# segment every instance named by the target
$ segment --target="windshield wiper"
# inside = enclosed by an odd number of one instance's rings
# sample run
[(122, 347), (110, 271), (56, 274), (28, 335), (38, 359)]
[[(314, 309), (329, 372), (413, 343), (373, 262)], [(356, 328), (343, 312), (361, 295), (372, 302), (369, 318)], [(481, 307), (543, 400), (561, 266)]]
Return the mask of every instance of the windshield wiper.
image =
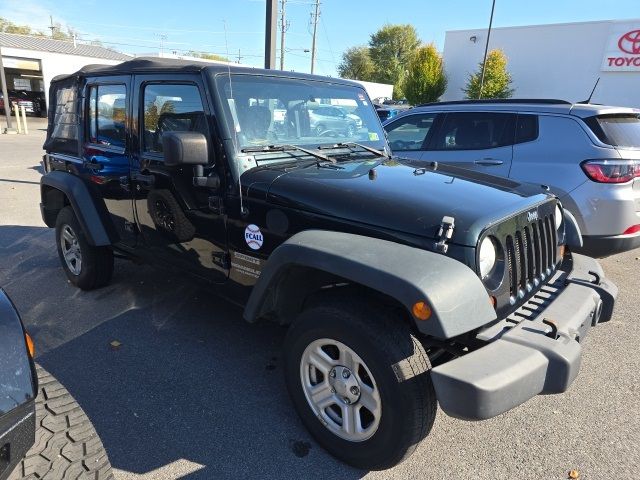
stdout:
[(353, 149), (358, 147), (367, 151), (379, 157), (383, 157), (390, 158), (386, 152), (358, 143), (352, 142), (347, 142), (345, 143), (338, 143), (333, 145), (325, 146), (319, 146), (318, 148), (322, 150), (333, 149), (346, 148)]
[[(281, 145), (272, 145), (249, 147), (241, 149), (241, 152), (246, 153), (271, 152), (278, 152), (299, 151), (305, 153), (314, 157), (318, 160), (324, 161), (332, 163), (337, 163), (335, 159), (329, 157), (317, 151), (308, 149), (296, 145), (285, 144)], [(260, 159), (256, 159), (257, 162)]]

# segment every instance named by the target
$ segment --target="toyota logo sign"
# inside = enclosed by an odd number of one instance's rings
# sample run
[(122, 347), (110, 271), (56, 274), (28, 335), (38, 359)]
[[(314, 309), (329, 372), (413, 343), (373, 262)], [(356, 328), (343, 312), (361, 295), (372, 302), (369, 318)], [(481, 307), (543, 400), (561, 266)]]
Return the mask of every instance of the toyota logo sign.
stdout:
[(622, 35), (618, 41), (618, 46), (622, 51), (626, 53), (635, 55), (640, 54), (640, 30), (633, 30)]

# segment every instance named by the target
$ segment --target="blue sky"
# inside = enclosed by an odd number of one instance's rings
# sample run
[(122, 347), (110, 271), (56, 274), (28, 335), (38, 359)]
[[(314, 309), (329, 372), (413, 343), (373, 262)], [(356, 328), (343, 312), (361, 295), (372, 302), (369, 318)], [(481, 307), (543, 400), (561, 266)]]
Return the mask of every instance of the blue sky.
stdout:
[[(72, 26), (82, 34), (81, 39), (99, 39), (107, 46), (126, 53), (158, 52), (162, 37), (165, 50), (198, 50), (227, 55), (236, 61), (239, 49), (242, 63), (261, 66), (263, 61), (264, 16), (265, 0), (155, 0), (151, 1), (127, 0), (0, 0), (0, 16), (47, 31), (50, 14), (58, 22)], [(348, 47), (367, 43), (370, 34), (386, 23), (413, 23), (424, 42), (434, 42), (441, 50), (444, 45), (445, 32), (449, 30), (485, 27), (488, 23), (492, 0), (322, 0), (318, 37), (316, 74), (334, 75), (342, 53)], [(496, 0), (494, 27), (640, 17), (640, 0), (539, 0), (526, 2), (519, 0)], [(286, 10), (290, 25), (286, 38), (285, 68), (309, 72), (310, 54), (303, 51), (312, 47), (309, 22), (314, 0), (288, 0)]]

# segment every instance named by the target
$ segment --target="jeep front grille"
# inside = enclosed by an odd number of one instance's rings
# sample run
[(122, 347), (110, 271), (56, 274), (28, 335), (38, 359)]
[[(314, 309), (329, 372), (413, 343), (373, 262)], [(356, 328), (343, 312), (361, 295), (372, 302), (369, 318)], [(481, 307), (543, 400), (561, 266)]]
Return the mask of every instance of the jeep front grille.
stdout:
[(556, 258), (557, 236), (553, 215), (549, 214), (520, 228), (513, 233), (507, 235), (504, 242), (505, 254), (505, 263), (509, 285), (510, 302), (512, 305), (523, 298), (549, 277), (556, 267)]

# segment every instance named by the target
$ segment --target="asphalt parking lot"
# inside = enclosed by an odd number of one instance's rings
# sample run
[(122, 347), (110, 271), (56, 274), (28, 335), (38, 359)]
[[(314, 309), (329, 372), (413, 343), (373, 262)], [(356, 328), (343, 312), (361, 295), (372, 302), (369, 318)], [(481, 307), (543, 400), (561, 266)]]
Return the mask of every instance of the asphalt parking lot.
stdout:
[[(44, 123), (31, 118), (29, 136), (0, 135), (0, 283), (16, 304), (37, 345), (38, 361), (68, 388), (92, 420), (109, 454), (117, 479), (311, 478), (532, 479), (564, 479), (572, 468), (580, 471), (580, 479), (636, 479), (640, 470), (640, 300), (640, 249), (603, 260), (606, 273), (621, 288), (615, 319), (592, 330), (587, 338), (581, 373), (569, 391), (562, 395), (537, 397), (521, 407), (493, 419), (475, 424), (454, 420), (439, 412), (433, 431), (410, 460), (386, 472), (359, 471), (339, 463), (317, 446), (300, 423), (286, 394), (279, 357), (284, 330), (276, 325), (246, 325), (239, 309), (212, 295), (209, 287), (180, 276), (118, 260), (112, 285), (93, 292), (82, 292), (69, 285), (59, 265), (52, 231), (43, 225), (38, 208), (41, 147), (44, 139)], [(114, 350), (109, 344), (116, 339), (122, 345)]]

